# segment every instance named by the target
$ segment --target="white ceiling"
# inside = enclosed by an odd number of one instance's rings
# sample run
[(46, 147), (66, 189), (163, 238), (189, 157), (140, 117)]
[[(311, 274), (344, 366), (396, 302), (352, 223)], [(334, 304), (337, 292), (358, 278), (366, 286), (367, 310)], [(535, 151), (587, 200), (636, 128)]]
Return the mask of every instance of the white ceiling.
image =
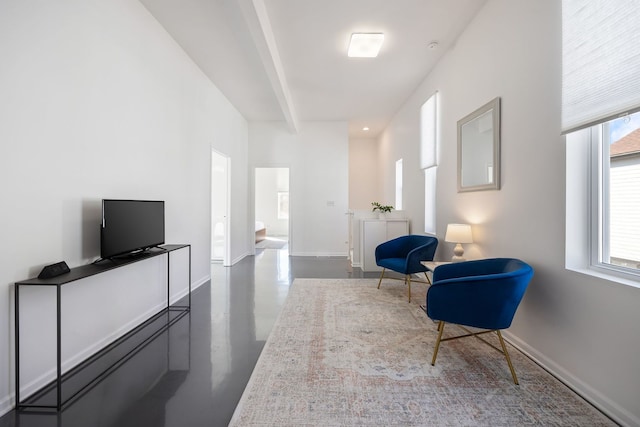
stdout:
[[(140, 0), (193, 60), (247, 120), (286, 120), (294, 131), (300, 121), (331, 120), (348, 121), (350, 137), (373, 137), (379, 134), (404, 102), (413, 92), (487, 0)], [(354, 32), (384, 32), (385, 39), (378, 58), (349, 58), (346, 53), (350, 35)], [(438, 41), (438, 48), (430, 49), (428, 44), (433, 41)], [(369, 132), (361, 131), (364, 126), (371, 127)]]

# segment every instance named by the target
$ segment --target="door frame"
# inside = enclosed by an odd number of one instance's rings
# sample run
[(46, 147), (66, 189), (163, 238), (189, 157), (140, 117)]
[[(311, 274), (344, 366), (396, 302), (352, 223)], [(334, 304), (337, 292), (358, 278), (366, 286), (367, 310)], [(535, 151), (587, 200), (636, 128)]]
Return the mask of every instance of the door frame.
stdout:
[[(256, 217), (255, 218), (256, 206), (256, 169), (288, 169), (289, 202), (288, 236), (288, 251), (290, 255), (292, 252), (292, 240), (293, 242), (292, 225), (293, 221), (292, 214), (293, 199), (292, 194), (292, 188), (291, 184), (292, 180), (292, 172), (289, 164), (254, 164), (252, 170), (252, 180), (251, 184), (252, 192), (252, 216), (253, 220), (251, 224), (255, 225)], [(254, 256), (256, 252), (255, 239), (253, 239), (253, 250)], [(251, 229), (255, 232), (255, 226)]]
[[(211, 162), (210, 166), (211, 174), (211, 201), (210, 222), (212, 225), (210, 236), (210, 246), (212, 246), (214, 237), (213, 220), (214, 216), (213, 205), (213, 196), (214, 160), (214, 156), (218, 156), (224, 160), (226, 172), (226, 185), (224, 189), (226, 193), (224, 196), (225, 203), (223, 221), (223, 231), (224, 237), (222, 262), (223, 266), (231, 266), (230, 258), (231, 260), (230, 251), (231, 247), (230, 228), (231, 215), (230, 204), (231, 182), (231, 157), (213, 148), (211, 150)], [(212, 252), (209, 256), (213, 263), (214, 260)]]

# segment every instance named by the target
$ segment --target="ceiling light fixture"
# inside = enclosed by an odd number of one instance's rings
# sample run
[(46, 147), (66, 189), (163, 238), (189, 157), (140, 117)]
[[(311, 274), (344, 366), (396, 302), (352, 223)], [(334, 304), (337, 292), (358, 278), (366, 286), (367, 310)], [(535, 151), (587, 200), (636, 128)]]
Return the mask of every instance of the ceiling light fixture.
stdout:
[(371, 129), (368, 127), (363, 127), (362, 130), (364, 131), (368, 131)]
[(384, 33), (352, 33), (348, 51), (348, 57), (376, 57), (384, 40)]

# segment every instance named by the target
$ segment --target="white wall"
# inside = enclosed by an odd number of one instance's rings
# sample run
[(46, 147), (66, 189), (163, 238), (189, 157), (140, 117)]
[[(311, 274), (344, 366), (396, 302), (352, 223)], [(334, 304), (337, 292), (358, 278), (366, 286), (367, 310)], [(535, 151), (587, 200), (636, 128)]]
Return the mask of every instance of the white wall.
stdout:
[[(380, 204), (395, 206), (395, 184), (396, 164), (397, 160), (403, 159), (403, 211), (407, 211), (411, 220), (410, 233), (423, 234), (424, 230), (424, 202), (425, 198), (424, 185), (424, 176), (420, 166), (420, 149), (419, 144), (420, 132), (419, 128), (420, 118), (420, 107), (415, 111), (411, 110), (403, 113), (405, 115), (404, 119), (412, 123), (411, 127), (397, 126), (398, 121), (393, 121), (378, 139), (379, 149), (377, 172), (379, 179), (379, 186)], [(405, 148), (401, 149), (398, 141), (402, 141)], [(423, 213), (417, 215), (418, 211)]]
[(348, 218), (346, 214), (348, 207), (348, 142), (346, 122), (302, 122), (298, 134), (292, 134), (283, 122), (251, 122), (249, 126), (249, 159), (250, 167), (290, 167), (290, 254), (301, 256), (347, 256), (348, 242)]
[[(79, 0), (17, 2), (0, 0), (0, 143), (3, 149), (0, 158), (0, 237), (0, 314), (0, 414), (13, 407), (13, 282), (36, 276), (43, 266), (63, 259), (72, 267), (88, 263), (99, 257), (100, 199), (105, 198), (159, 199), (166, 201), (166, 242), (192, 244), (192, 283), (196, 287), (210, 278), (210, 154), (212, 145), (232, 157), (235, 198), (231, 209), (235, 217), (232, 230), (240, 239), (233, 249), (236, 254), (248, 253), (247, 123), (137, 0), (90, 2)], [(162, 256), (63, 287), (65, 365), (75, 362), (81, 353), (89, 351), (111, 333), (118, 334), (162, 303), (165, 268)], [(39, 386), (50, 371), (45, 354), (53, 349), (53, 301), (51, 292), (25, 292), (21, 325), (32, 334), (23, 337), (25, 349), (35, 350), (23, 356), (23, 385)], [(181, 265), (184, 279), (187, 265)]]
[[(424, 191), (422, 176), (413, 160), (419, 158), (419, 107), (436, 90), (440, 91), (441, 111), (441, 145), (437, 184), (437, 230), (441, 241), (437, 256), (444, 260), (452, 255), (452, 244), (442, 242), (447, 222), (465, 222), (474, 224), (475, 244), (466, 245), (465, 254), (470, 258), (501, 256), (522, 258), (534, 267), (535, 274), (508, 334), (511, 340), (601, 408), (626, 425), (640, 425), (640, 372), (637, 368), (640, 340), (637, 327), (640, 322), (640, 289), (567, 271), (564, 264), (565, 170), (565, 145), (560, 133), (561, 45), (561, 7), (558, 1), (490, 0), (447, 54), (401, 109), (380, 139), (386, 199), (392, 199), (394, 164), (398, 157), (405, 158), (405, 208), (414, 225), (423, 217), (423, 207), (409, 201)], [(456, 193), (456, 121), (497, 96), (502, 98), (502, 188), (498, 191)]]
[(375, 138), (367, 139), (353, 138), (349, 140), (349, 209), (354, 210), (366, 209), (371, 210), (371, 203), (375, 201), (380, 201), (381, 197), (380, 176), (378, 172), (378, 145)]

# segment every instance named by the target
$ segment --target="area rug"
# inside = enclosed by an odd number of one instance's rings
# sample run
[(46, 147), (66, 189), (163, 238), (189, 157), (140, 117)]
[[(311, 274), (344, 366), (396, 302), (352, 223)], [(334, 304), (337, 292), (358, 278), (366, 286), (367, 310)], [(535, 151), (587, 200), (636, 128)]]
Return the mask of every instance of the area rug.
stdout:
[[(510, 345), (509, 350), (521, 385), (513, 384), (508, 366), (502, 355), (474, 338), (442, 343), (435, 367), (430, 364), (438, 326), (426, 316), (419, 304), (424, 304), (426, 286), (417, 283), (412, 285), (412, 303), (407, 302), (406, 288), (401, 281), (385, 280), (377, 290), (377, 279), (296, 279), (233, 416), (230, 426), (513, 426), (528, 425), (551, 426), (609, 426), (615, 424), (565, 386)], [(461, 332), (450, 324), (445, 331), (445, 336)]]

